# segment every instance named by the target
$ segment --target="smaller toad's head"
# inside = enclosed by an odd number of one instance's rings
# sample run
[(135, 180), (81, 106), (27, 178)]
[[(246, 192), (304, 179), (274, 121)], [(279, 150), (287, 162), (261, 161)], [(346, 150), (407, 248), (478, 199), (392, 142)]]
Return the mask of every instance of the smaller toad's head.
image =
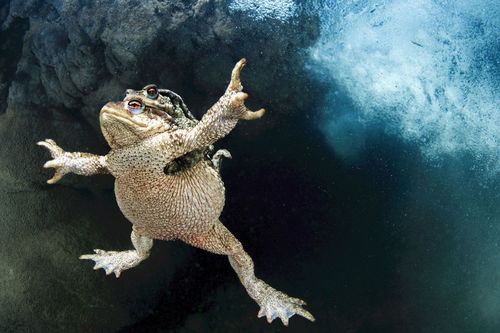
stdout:
[(159, 88), (154, 84), (149, 84), (140, 90), (126, 89), (126, 99), (140, 98), (144, 102), (146, 106), (165, 111), (169, 112), (172, 108), (172, 103), (168, 97), (161, 94)]
[(151, 107), (146, 104), (143, 98), (137, 95), (133, 95), (121, 102), (109, 102), (103, 106), (100, 112), (100, 124), (103, 135), (111, 148), (119, 148), (137, 144), (156, 135), (169, 131), (175, 130), (177, 128), (171, 116), (163, 110), (156, 109)]
[(160, 110), (165, 112), (173, 118), (178, 126), (182, 128), (191, 127), (197, 123), (196, 119), (190, 112), (180, 96), (171, 90), (165, 89), (160, 89), (154, 84), (149, 84), (140, 90), (126, 89), (126, 96), (124, 100), (130, 100), (136, 98), (141, 99), (145, 106)]

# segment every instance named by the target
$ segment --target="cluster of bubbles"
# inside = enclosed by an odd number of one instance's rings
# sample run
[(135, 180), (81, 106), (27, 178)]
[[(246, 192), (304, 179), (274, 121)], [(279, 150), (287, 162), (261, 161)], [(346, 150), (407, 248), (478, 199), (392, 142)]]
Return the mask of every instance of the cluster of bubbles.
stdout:
[(228, 6), (232, 12), (242, 12), (256, 20), (275, 19), (285, 21), (298, 17), (304, 9), (317, 13), (321, 20), (320, 37), (309, 50), (309, 66), (313, 74), (331, 86), (330, 92), (325, 98), (321, 111), (323, 118), (319, 125), (336, 152), (347, 160), (358, 158), (363, 149), (367, 132), (372, 128), (382, 126), (384, 130), (400, 137), (405, 141), (416, 144), (429, 160), (437, 162), (447, 156), (458, 158), (472, 156), (478, 169), (495, 176), (500, 170), (500, 19), (500, 8), (494, 0), (478, 0), (473, 2), (462, 0), (383, 0), (375, 2), (366, 0), (315, 0), (304, 3), (291, 0), (262, 1), (232, 0)]
[(254, 20), (261, 21), (268, 19), (274, 19), (286, 22), (288, 20), (297, 14), (297, 8), (295, 2), (292, 0), (261, 0), (257, 1), (247, 0), (231, 0), (229, 4), (229, 10), (233, 12), (242, 12), (252, 17)]
[(317, 1), (313, 8), (321, 13), (321, 37), (310, 50), (310, 66), (319, 77), (331, 84), (331, 93), (325, 100), (323, 107), (324, 122), (320, 126), (337, 152), (347, 158), (358, 155), (362, 148), (365, 131), (375, 124), (381, 125), (388, 131), (418, 145), (425, 156), (435, 161), (447, 156), (473, 156), (480, 168), (494, 174), (500, 171), (500, 20), (500, 7), (492, 0), (463, 1), (439, 0), (394, 0), (373, 2), (360, 0), (340, 1)]

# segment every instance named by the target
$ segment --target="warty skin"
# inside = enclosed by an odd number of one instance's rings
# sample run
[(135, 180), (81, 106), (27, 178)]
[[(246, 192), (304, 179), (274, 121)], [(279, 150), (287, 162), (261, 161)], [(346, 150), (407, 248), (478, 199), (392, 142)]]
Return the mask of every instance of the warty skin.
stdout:
[(150, 103), (140, 98), (129, 98), (122, 102), (109, 102), (100, 110), (100, 122), (102, 133), (112, 150), (105, 156), (76, 152), (65, 152), (51, 138), (37, 143), (48, 149), (53, 159), (45, 163), (45, 168), (55, 168), (55, 175), (47, 182), (52, 185), (69, 172), (81, 175), (111, 173), (115, 178), (115, 192), (118, 205), (123, 214), (133, 225), (131, 236), (134, 250), (124, 251), (107, 251), (96, 249), (94, 254), (82, 255), (80, 259), (89, 259), (95, 261), (94, 269), (103, 268), (107, 274), (114, 273), (118, 278), (122, 271), (135, 266), (148, 257), (153, 244), (153, 239), (166, 240), (179, 239), (189, 244), (217, 254), (227, 255), (232, 266), (249, 295), (260, 307), (258, 317), (265, 316), (270, 324), (278, 316), (286, 326), (290, 317), (296, 313), (314, 322), (314, 317), (302, 307), (307, 303), (297, 298), (293, 298), (273, 288), (255, 276), (253, 261), (236, 238), (219, 220), (225, 198), (225, 189), (217, 168), (209, 158), (202, 159), (195, 165), (177, 174), (169, 174), (164, 171), (166, 165), (190, 152), (205, 149), (230, 132), (240, 119), (250, 120), (259, 118), (265, 113), (264, 109), (253, 112), (246, 108), (243, 101), (249, 96), (241, 90), (240, 73), (246, 62), (243, 58), (234, 67), (229, 84), (223, 96), (206, 113), (199, 122), (195, 121), (191, 126), (177, 126), (174, 118), (158, 106), (154, 109)]

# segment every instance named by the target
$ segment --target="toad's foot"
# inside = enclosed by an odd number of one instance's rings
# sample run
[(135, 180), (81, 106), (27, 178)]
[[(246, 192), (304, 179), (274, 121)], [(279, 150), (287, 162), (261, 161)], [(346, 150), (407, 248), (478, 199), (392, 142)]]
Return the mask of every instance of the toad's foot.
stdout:
[(259, 318), (265, 316), (270, 324), (275, 318), (279, 317), (285, 326), (288, 326), (288, 322), (289, 318), (296, 314), (297, 314), (311, 321), (315, 321), (315, 317), (301, 306), (306, 305), (306, 302), (300, 299), (291, 297), (273, 288), (262, 282), (264, 289), (260, 294), (260, 297), (256, 300), (260, 307), (258, 315)]
[(248, 99), (248, 94), (243, 92), (242, 93), (243, 88), (240, 77), (241, 71), (246, 63), (246, 59), (244, 58), (237, 63), (233, 69), (231, 76), (231, 80), (226, 90), (225, 96), (226, 95), (230, 97), (230, 105), (233, 110), (233, 114), (239, 119), (252, 120), (257, 119), (261, 117), (265, 114), (265, 110), (261, 109), (257, 111), (252, 111), (247, 108), (244, 104), (244, 100)]
[(46, 162), (43, 167), (46, 168), (55, 168), (55, 173), (53, 177), (46, 182), (49, 184), (53, 184), (60, 180), (65, 174), (72, 173), (83, 175), (105, 174), (109, 172), (106, 165), (105, 157), (87, 153), (75, 152), (65, 152), (62, 148), (58, 146), (54, 140), (51, 139), (47, 139), (43, 141), (37, 142), (37, 145), (45, 147), (50, 153), (53, 159)]
[(97, 254), (89, 254), (80, 256), (79, 259), (88, 259), (92, 260), (96, 263), (94, 267), (95, 270), (102, 268), (104, 269), (107, 275), (114, 273), (117, 278), (120, 276), (121, 272), (125, 270), (136, 266), (142, 261), (147, 258), (139, 256), (137, 251), (133, 250), (125, 251), (117, 252), (119, 251), (106, 251), (98, 249), (93, 250)]
[(223, 157), (231, 159), (232, 157), (231, 153), (228, 150), (224, 149), (220, 149), (214, 154), (211, 160), (213, 164), (217, 170), (220, 170), (220, 165)]
[(59, 180), (66, 174), (70, 172), (70, 168), (66, 166), (68, 163), (64, 156), (65, 155), (65, 151), (57, 145), (55, 141), (51, 139), (47, 139), (43, 141), (37, 142), (37, 145), (42, 146), (48, 149), (53, 159), (45, 163), (43, 167), (46, 168), (54, 168), (56, 169), (55, 173), (53, 177), (46, 182), (49, 184), (54, 184)]

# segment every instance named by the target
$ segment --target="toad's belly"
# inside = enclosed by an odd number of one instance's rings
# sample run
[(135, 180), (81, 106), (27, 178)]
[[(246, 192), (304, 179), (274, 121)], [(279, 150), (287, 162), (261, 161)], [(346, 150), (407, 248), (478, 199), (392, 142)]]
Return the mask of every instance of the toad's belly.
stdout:
[(210, 166), (208, 161), (202, 161), (192, 168), (178, 175), (151, 175), (135, 173), (118, 177), (115, 182), (115, 193), (118, 204), (125, 217), (134, 224), (134, 229), (146, 236), (157, 239), (172, 239), (205, 232), (218, 219), (224, 204), (224, 185), (217, 171)]

